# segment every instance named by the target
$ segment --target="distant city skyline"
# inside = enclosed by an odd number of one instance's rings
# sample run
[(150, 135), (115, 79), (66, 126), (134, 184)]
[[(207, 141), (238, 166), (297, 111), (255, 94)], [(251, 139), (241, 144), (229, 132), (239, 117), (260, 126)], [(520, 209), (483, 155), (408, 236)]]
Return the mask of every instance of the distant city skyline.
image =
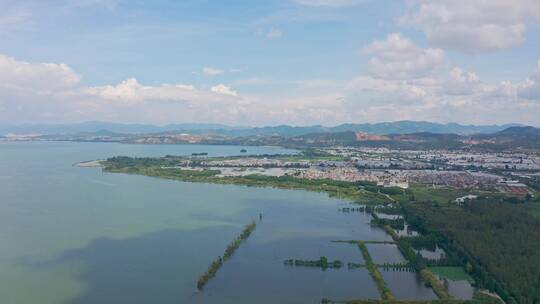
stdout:
[(0, 0), (0, 124), (46, 123), (52, 124), (100, 121), (155, 124), (186, 123), (212, 123), (259, 126), (286, 124), (291, 125), (337, 125), (343, 123), (368, 123), (406, 120), (469, 124), (496, 124), (517, 123), (540, 127), (540, 1), (530, 0), (439, 0), (435, 1), (351, 0), (172, 1), (74, 0)]

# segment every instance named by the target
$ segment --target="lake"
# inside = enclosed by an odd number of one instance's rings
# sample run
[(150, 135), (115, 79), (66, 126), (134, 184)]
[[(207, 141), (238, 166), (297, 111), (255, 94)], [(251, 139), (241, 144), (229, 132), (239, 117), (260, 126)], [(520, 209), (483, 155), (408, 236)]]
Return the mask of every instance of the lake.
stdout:
[[(186, 183), (142, 176), (104, 173), (98, 168), (83, 168), (72, 166), (77, 162), (120, 155), (139, 156), (187, 155), (204, 152), (211, 156), (240, 154), (240, 146), (155, 145), (127, 145), (111, 143), (31, 142), (0, 142), (0, 272), (0, 303), (7, 303), (237, 303), (317, 303), (323, 298), (343, 300), (357, 298), (378, 298), (377, 290), (366, 269), (326, 269), (286, 266), (283, 262), (287, 259), (317, 259), (322, 256), (345, 262), (362, 263), (363, 259), (357, 246), (332, 241), (353, 239), (377, 241), (392, 240), (383, 231), (369, 225), (370, 216), (361, 212), (339, 213), (337, 209), (350, 203), (313, 192), (225, 185)], [(258, 222), (257, 229), (200, 293), (195, 288), (198, 277), (208, 266), (241, 231), (244, 225), (253, 220)], [(414, 273), (382, 272), (398, 298), (435, 299), (433, 292), (416, 279)], [(386, 245), (374, 245), (369, 248), (371, 255), (381, 261), (403, 260), (396, 248)], [(248, 147), (248, 154), (296, 153), (295, 151), (272, 147)]]

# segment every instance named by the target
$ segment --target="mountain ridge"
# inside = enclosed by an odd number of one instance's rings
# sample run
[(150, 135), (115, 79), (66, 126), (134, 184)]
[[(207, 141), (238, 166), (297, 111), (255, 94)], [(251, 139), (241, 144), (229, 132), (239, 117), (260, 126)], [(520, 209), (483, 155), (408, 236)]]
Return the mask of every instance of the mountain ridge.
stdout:
[(393, 134), (406, 134), (422, 132), (437, 133), (452, 133), (462, 135), (468, 135), (480, 133), (487, 134), (504, 130), (510, 127), (523, 126), (519, 124), (487, 125), (469, 125), (454, 123), (438, 123), (423, 121), (414, 121), (406, 120), (402, 121), (371, 123), (346, 123), (333, 126), (323, 126), (319, 125), (303, 126), (280, 125), (259, 127), (231, 126), (220, 124), (193, 123), (171, 124), (161, 126), (149, 124), (130, 124), (94, 121), (70, 124), (34, 124), (12, 125), (0, 125), (0, 134), (28, 134), (33, 133), (46, 135), (61, 134), (92, 133), (105, 130), (112, 133), (129, 134), (142, 134), (176, 132), (182, 132), (200, 134), (213, 134), (238, 137), (239, 136), (253, 136), (257, 135), (266, 136), (273, 135), (291, 137), (315, 133), (331, 133), (349, 131), (380, 135)]
[(332, 133), (313, 133), (291, 138), (293, 142), (301, 142), (308, 143), (315, 146), (329, 146), (333, 145), (354, 146), (387, 147), (405, 149), (412, 149), (416, 148), (431, 149), (445, 148), (456, 149), (476, 147), (497, 150), (512, 148), (521, 148), (540, 149), (540, 128), (529, 126), (513, 126), (497, 132), (486, 134), (461, 135), (453, 133), (440, 133), (420, 132), (401, 134), (388, 134), (381, 136), (360, 136), (352, 131), (347, 131)]

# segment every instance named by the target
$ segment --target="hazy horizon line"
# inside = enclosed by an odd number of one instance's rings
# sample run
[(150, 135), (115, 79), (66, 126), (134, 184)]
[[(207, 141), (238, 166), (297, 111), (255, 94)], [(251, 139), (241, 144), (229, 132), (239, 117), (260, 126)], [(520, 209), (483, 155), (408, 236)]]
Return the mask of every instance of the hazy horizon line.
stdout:
[(318, 124), (310, 124), (298, 125), (290, 123), (269, 124), (259, 125), (250, 125), (232, 124), (216, 122), (175, 122), (160, 124), (161, 123), (141, 122), (121, 122), (101, 120), (83, 120), (85, 121), (71, 122), (62, 122), (56, 123), (44, 122), (30, 123), (26, 122), (22, 123), (0, 123), (0, 127), (39, 126), (64, 126), (90, 124), (95, 123), (123, 125), (142, 125), (160, 127), (164, 127), (174, 125), (197, 125), (202, 126), (206, 125), (211, 126), (211, 125), (235, 128), (254, 128), (277, 127), (283, 126), (294, 127), (323, 127), (330, 128), (345, 125), (373, 125), (382, 124), (405, 123), (423, 123), (443, 125), (477, 126), (525, 126), (540, 127), (539, 125), (525, 124), (516, 122), (500, 123), (481, 123), (477, 124), (473, 123), (451, 122), (442, 122), (423, 120), (393, 120), (373, 122), (342, 122), (330, 125)]

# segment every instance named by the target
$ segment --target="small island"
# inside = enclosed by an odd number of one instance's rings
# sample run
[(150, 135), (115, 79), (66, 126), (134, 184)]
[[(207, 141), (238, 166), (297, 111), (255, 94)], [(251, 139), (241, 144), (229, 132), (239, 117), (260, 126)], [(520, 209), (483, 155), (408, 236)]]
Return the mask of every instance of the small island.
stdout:
[(206, 152), (201, 152), (199, 153), (195, 152), (190, 155), (195, 156), (206, 156), (209, 154)]

